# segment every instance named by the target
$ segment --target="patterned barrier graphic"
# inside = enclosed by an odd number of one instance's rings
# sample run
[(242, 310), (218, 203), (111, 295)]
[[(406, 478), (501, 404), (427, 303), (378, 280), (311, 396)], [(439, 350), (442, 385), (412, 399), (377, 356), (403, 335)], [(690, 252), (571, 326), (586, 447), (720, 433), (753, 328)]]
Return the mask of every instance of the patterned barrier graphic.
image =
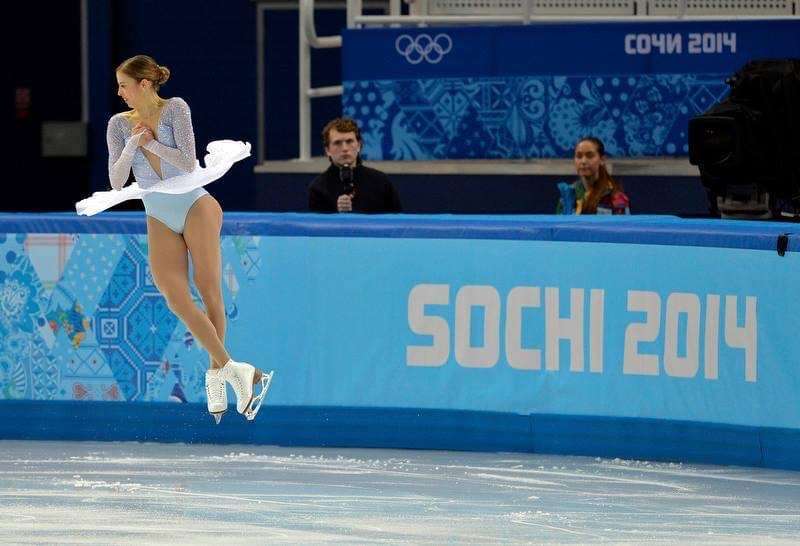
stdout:
[[(164, 299), (153, 284), (148, 266), (146, 237), (141, 235), (54, 234), (2, 234), (0, 241), (0, 399), (144, 401), (204, 401), (204, 375), (208, 358), (186, 329), (169, 310)], [(260, 267), (259, 236), (234, 237), (223, 240), (224, 274), (223, 292), (229, 321), (236, 321), (239, 295), (247, 292)]]

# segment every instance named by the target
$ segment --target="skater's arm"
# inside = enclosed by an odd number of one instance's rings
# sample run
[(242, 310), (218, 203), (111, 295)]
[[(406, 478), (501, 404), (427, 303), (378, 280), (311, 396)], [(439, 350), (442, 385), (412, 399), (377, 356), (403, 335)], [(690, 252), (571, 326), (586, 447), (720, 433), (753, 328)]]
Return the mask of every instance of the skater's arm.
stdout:
[(109, 122), (107, 130), (107, 142), (109, 154), (108, 165), (109, 178), (112, 188), (120, 191), (128, 179), (135, 152), (139, 144), (140, 134), (132, 135), (127, 144), (125, 142), (124, 131), (127, 120), (121, 116), (114, 116)]
[(154, 139), (143, 146), (147, 150), (153, 153), (177, 168), (184, 172), (192, 172), (196, 164), (195, 142), (189, 106), (183, 99), (173, 97), (165, 108), (169, 108), (169, 111), (164, 111), (162, 115), (171, 118), (174, 138), (177, 148), (168, 147)]

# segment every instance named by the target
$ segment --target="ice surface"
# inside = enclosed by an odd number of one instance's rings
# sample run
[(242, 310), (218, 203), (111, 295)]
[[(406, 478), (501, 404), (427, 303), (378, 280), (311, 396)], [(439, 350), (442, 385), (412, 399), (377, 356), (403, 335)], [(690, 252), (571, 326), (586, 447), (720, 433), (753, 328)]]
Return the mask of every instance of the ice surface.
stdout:
[(800, 473), (775, 470), (541, 455), (357, 449), (287, 448), (272, 446), (0, 441), (0, 543), (117, 544), (323, 544), (446, 544), (611, 543), (796, 544), (800, 537)]

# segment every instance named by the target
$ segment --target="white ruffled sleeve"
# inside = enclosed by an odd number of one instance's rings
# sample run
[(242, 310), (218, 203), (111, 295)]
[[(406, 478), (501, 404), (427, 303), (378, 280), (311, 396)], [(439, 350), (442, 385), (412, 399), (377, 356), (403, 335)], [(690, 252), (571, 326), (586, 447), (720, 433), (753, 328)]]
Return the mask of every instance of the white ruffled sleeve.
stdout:
[(125, 134), (129, 124), (125, 118), (121, 115), (115, 115), (109, 121), (107, 129), (107, 141), (109, 157), (108, 162), (108, 166), (109, 178), (112, 188), (116, 190), (121, 190), (129, 178), (131, 167), (135, 153), (139, 143), (140, 134), (132, 135), (127, 144), (125, 142)]
[(175, 143), (177, 148), (167, 146), (153, 139), (143, 147), (187, 174), (195, 169), (196, 162), (195, 140), (189, 106), (183, 99), (175, 97), (169, 100), (162, 115), (162, 122), (172, 126)]

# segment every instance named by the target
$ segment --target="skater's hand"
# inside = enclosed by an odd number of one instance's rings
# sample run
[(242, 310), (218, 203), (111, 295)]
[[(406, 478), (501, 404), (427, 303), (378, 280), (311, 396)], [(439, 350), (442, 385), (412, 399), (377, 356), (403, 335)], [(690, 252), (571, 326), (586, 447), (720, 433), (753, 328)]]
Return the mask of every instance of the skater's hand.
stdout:
[(340, 195), (337, 201), (337, 208), (338, 212), (352, 212), (352, 195), (348, 194), (344, 194)]
[(140, 122), (133, 127), (132, 132), (133, 135), (139, 134), (139, 146), (143, 147), (147, 144), (154, 139), (153, 132), (142, 123)]

